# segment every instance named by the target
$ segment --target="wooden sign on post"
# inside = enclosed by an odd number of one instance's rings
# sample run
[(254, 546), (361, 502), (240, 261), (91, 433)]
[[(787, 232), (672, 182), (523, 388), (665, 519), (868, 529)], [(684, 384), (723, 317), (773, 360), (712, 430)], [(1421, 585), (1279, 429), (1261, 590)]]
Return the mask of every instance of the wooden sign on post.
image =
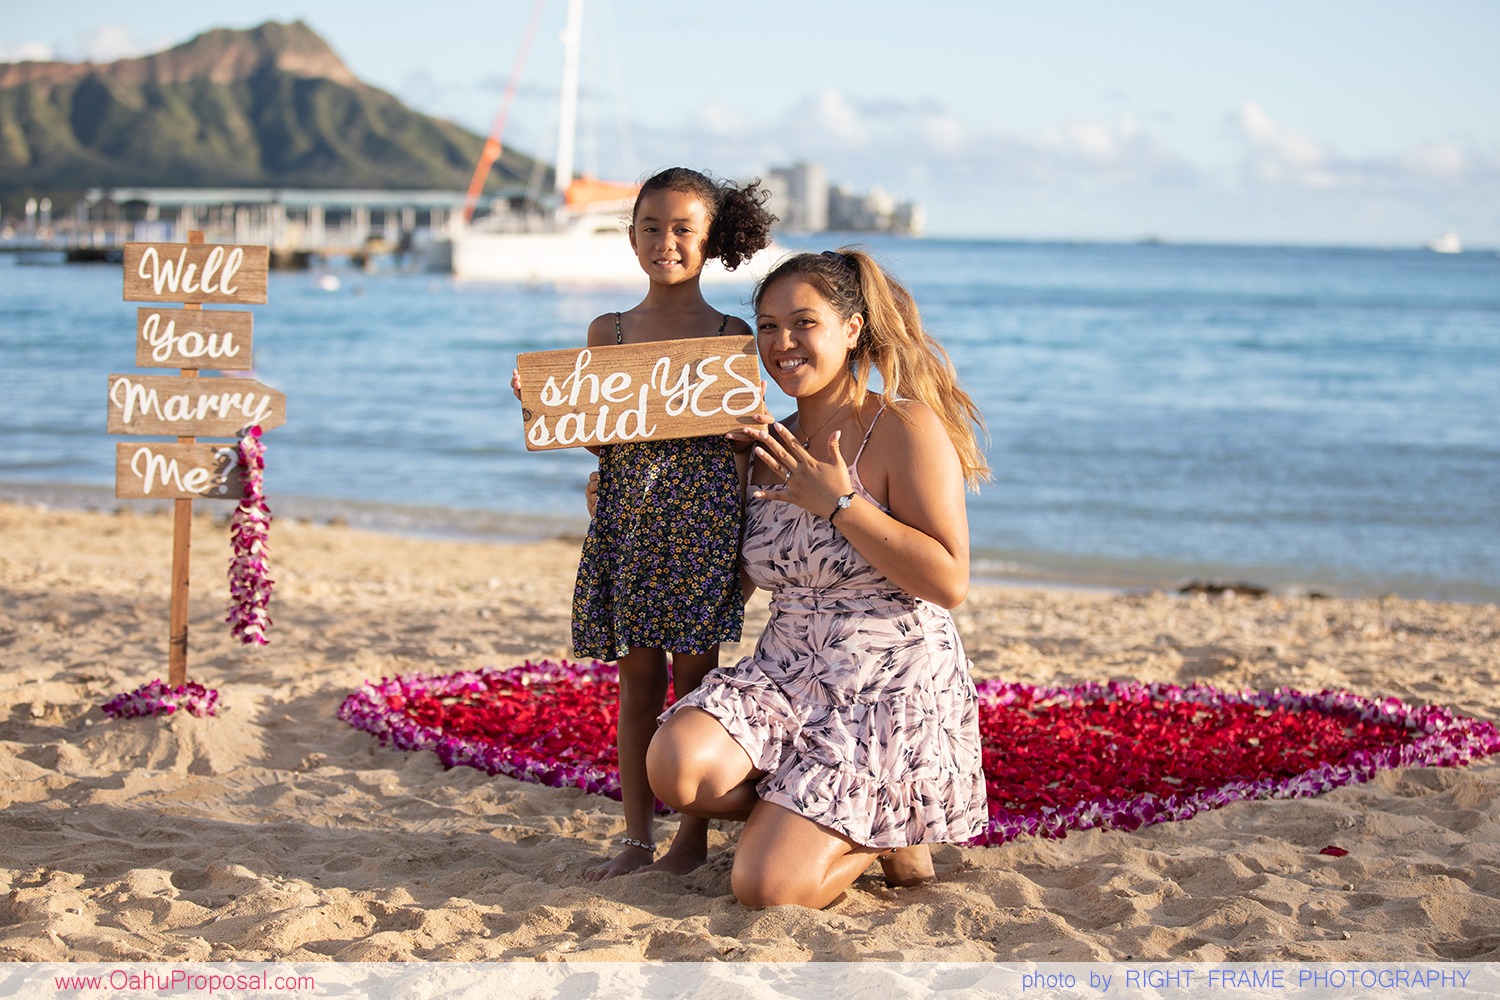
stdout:
[(185, 244), (127, 243), (124, 249), (124, 297), (125, 301), (158, 302), (262, 304), (266, 303), (269, 265), (269, 247), (263, 246), (209, 245), (200, 241)]
[(136, 365), (145, 368), (179, 368), (178, 376), (109, 375), (107, 429), (110, 434), (176, 435), (176, 443), (120, 443), (116, 455), (116, 497), (124, 499), (173, 498), (174, 522), (171, 609), (169, 629), (169, 684), (175, 688), (187, 682), (189, 571), (193, 499), (240, 499), (244, 485), (233, 464), (233, 448), (198, 443), (197, 436), (234, 437), (253, 424), (265, 430), (285, 422), (285, 397), (250, 378), (199, 378), (199, 369), (249, 370), (252, 356), (252, 317), (250, 313), (202, 309), (202, 303), (265, 304), (270, 263), (268, 246), (205, 245), (201, 232), (192, 232), (186, 244), (127, 243), (124, 254), (124, 299), (128, 301), (185, 303), (184, 309), (138, 309)]
[(754, 337), (741, 338), (722, 336), (526, 353), (518, 355), (526, 448), (534, 451), (724, 433), (753, 423), (751, 416), (763, 409), (761, 380)]
[(208, 444), (118, 443), (116, 459), (116, 497), (120, 499), (239, 499), (243, 493), (244, 483), (242, 471), (235, 462), (234, 448)]
[(146, 376), (113, 374), (109, 376), (108, 433), (119, 434), (234, 437), (246, 426), (259, 425), (264, 431), (281, 425), (285, 419), (285, 395), (253, 379)]
[(218, 310), (171, 310), (149, 307), (138, 308), (136, 366), (147, 368), (213, 368), (217, 370), (249, 370), (252, 366), (252, 313)]

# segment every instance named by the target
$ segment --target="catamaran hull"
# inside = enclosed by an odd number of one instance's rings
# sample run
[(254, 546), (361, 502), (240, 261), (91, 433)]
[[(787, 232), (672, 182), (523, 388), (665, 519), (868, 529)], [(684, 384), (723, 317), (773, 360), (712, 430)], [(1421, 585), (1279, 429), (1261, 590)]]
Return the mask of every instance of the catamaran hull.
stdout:
[[(453, 275), (457, 280), (542, 284), (568, 284), (640, 286), (645, 277), (623, 233), (493, 233), (472, 232), (435, 242), (427, 247), (426, 258), (427, 269)], [(785, 252), (774, 244), (732, 272), (714, 260), (703, 269), (702, 282), (709, 284), (750, 284), (764, 276)]]

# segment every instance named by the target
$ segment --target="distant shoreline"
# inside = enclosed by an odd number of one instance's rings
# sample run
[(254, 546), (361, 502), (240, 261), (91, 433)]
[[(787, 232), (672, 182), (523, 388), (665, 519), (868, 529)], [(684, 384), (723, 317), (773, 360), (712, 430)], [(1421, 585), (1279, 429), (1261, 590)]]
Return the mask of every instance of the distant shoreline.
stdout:
[[(1149, 560), (1109, 560), (1058, 553), (1013, 553), (973, 551), (972, 578), (974, 585), (1122, 593), (1167, 592), (1171, 593), (1248, 596), (1266, 595), (1360, 599), (1394, 596), (1412, 600), (1473, 604), (1500, 604), (1500, 588), (1461, 582), (1302, 579), (1286, 570), (1266, 567), (1251, 571), (1230, 567), (1184, 566)], [(579, 513), (549, 515), (271, 494), (273, 516), (310, 523), (340, 525), (381, 534), (446, 541), (525, 543), (555, 540), (580, 544), (588, 527), (579, 497)], [(140, 515), (170, 511), (170, 501), (118, 500), (109, 487), (62, 483), (33, 483), (0, 480), (0, 503), (100, 512), (130, 511)], [(233, 511), (232, 503), (201, 501), (195, 510), (226, 519)]]

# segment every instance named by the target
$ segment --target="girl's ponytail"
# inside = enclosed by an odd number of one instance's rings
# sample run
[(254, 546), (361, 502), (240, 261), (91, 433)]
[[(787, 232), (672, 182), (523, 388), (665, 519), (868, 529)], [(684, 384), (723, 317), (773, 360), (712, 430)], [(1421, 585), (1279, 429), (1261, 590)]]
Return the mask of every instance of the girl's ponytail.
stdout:
[(719, 203), (712, 222), (705, 254), (711, 259), (719, 258), (727, 269), (733, 270), (771, 243), (771, 228), (776, 219), (764, 206), (770, 196), (758, 179), (742, 188), (726, 181), (719, 188)]

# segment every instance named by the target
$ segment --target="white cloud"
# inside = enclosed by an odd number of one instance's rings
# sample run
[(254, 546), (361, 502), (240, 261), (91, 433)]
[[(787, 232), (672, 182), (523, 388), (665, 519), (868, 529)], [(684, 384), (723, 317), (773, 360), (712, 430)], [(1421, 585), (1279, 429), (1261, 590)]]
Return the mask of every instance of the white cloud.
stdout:
[(1180, 185), (1196, 172), (1128, 112), (1112, 120), (1081, 120), (1068, 122), (1037, 136), (1018, 135), (998, 128), (976, 128), (944, 107), (930, 102), (857, 102), (832, 89), (799, 104), (759, 136), (744, 136), (748, 145), (795, 148), (796, 158), (822, 160), (832, 176), (859, 185), (881, 184), (901, 193), (903, 183), (971, 185), (987, 192), (996, 181), (1035, 187), (1064, 185), (1078, 179), (1102, 187), (1165, 183)]
[(1274, 121), (1257, 102), (1250, 100), (1241, 105), (1238, 116), (1240, 127), (1246, 139), (1254, 149), (1288, 165), (1300, 168), (1314, 168), (1325, 164), (1330, 157), (1321, 144), (1312, 138)]
[(56, 59), (53, 48), (45, 43), (32, 41), (8, 45), (0, 45), (0, 62), (8, 63), (30, 61), (52, 61)]
[(1234, 128), (1244, 144), (1240, 175), (1250, 189), (1321, 192), (1332, 198), (1345, 197), (1362, 212), (1391, 213), (1425, 205), (1451, 213), (1455, 198), (1474, 207), (1474, 214), (1493, 215), (1480, 207), (1500, 188), (1500, 155), (1489, 153), (1466, 140), (1427, 141), (1411, 147), (1360, 158), (1346, 157), (1317, 139), (1277, 121), (1256, 102), (1247, 100), (1233, 117)]
[(1180, 180), (1182, 160), (1154, 135), (1142, 129), (1135, 116), (1127, 112), (1114, 121), (1090, 120), (1075, 120), (1049, 130), (1033, 141), (1020, 136), (1014, 140), (1018, 150), (1041, 161), (1050, 169), (1064, 167), (1071, 171), (1081, 171), (1124, 178), (1145, 178), (1163, 171)]
[(1423, 144), (1407, 152), (1401, 159), (1402, 167), (1413, 176), (1438, 181), (1461, 181), (1469, 170), (1469, 158), (1456, 144), (1449, 142), (1433, 142)]
[(935, 101), (859, 101), (835, 88), (801, 99), (775, 119), (748, 121), (713, 104), (703, 106), (689, 129), (654, 131), (639, 144), (649, 163), (683, 162), (706, 164), (724, 175), (744, 177), (803, 159), (822, 163), (830, 180), (860, 189), (884, 188), (899, 199), (916, 199), (928, 209), (936, 231), (983, 226), (985, 216), (1007, 213), (1021, 202), (1067, 204), (1093, 199), (1129, 203), (1161, 199), (1201, 184), (1200, 172), (1128, 112), (1107, 120), (1077, 120), (1029, 137), (991, 126), (978, 127)]
[(696, 116), (696, 125), (712, 135), (734, 135), (747, 129), (747, 122), (740, 113), (727, 105), (716, 102), (701, 107)]
[(75, 33), (68, 44), (62, 48), (46, 42), (32, 41), (0, 46), (0, 62), (41, 61), (54, 61), (106, 63), (160, 51), (181, 40), (160, 39), (150, 42), (138, 41), (130, 28), (119, 24), (102, 24), (83, 32)]
[(1256, 101), (1246, 100), (1235, 115), (1235, 123), (1241, 137), (1247, 146), (1246, 175), (1254, 182), (1270, 185), (1286, 184), (1314, 188), (1338, 187), (1349, 179), (1329, 150), (1317, 140), (1276, 121)]
[(143, 55), (152, 50), (137, 41), (129, 28), (122, 25), (112, 24), (101, 24), (78, 37), (82, 58), (87, 61), (102, 63)]
[(1022, 134), (992, 121), (968, 119), (936, 101), (862, 100), (830, 88), (760, 117), (708, 100), (681, 126), (636, 130), (644, 170), (679, 162), (708, 168), (723, 176), (746, 178), (801, 160), (822, 163), (830, 180), (864, 190), (881, 187), (900, 199), (918, 200), (928, 212), (930, 232), (1040, 237), (1214, 239), (1399, 242), (1415, 244), (1461, 219), (1475, 219), (1465, 230), (1495, 227), (1500, 193), (1500, 155), (1461, 136), (1357, 159), (1342, 155), (1325, 139), (1278, 120), (1255, 100), (1225, 113), (1235, 145), (1222, 160), (1187, 155), (1173, 138), (1180, 124), (1132, 108), (1113, 116), (1081, 117)]
[(933, 112), (920, 116), (917, 123), (917, 133), (921, 144), (937, 153), (948, 154), (962, 153), (967, 141), (967, 131), (965, 125), (956, 115), (938, 109)]
[(862, 148), (871, 140), (871, 128), (863, 111), (839, 90), (830, 88), (803, 100), (793, 107), (784, 118), (782, 127), (827, 147)]
[(1069, 123), (1042, 136), (1038, 146), (1040, 150), (1057, 152), (1065, 156), (1077, 156), (1087, 160), (1102, 161), (1114, 159), (1117, 151), (1114, 134), (1107, 124), (1091, 121), (1078, 121)]

